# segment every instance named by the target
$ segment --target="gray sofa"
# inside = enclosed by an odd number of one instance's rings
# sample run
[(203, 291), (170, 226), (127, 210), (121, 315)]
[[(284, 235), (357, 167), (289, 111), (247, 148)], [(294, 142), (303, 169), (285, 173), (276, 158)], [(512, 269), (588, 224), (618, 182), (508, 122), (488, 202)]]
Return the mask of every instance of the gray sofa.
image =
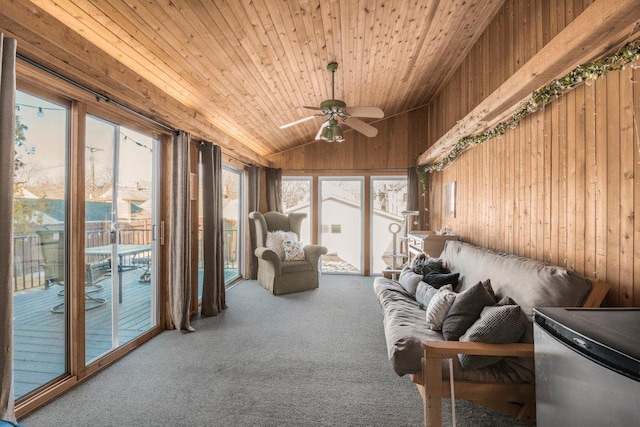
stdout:
[[(458, 241), (448, 241), (440, 257), (451, 272), (460, 274), (458, 284), (454, 290), (459, 293), (479, 282), (489, 278), (497, 299), (507, 296), (512, 298), (522, 309), (526, 330), (520, 342), (533, 343), (532, 325), (533, 307), (550, 306), (599, 306), (608, 288), (603, 282), (598, 282), (598, 292), (592, 292), (594, 287), (591, 281), (562, 268), (530, 259), (507, 254)], [(441, 343), (450, 349), (441, 353), (459, 354), (467, 351), (458, 351), (455, 347), (479, 343), (464, 343), (456, 341), (445, 341), (442, 333), (428, 328), (425, 316), (425, 308), (418, 303), (413, 295), (397, 281), (378, 276), (374, 282), (374, 289), (383, 312), (383, 321), (389, 359), (395, 372), (401, 376), (409, 374), (419, 388), (428, 383), (423, 372), (424, 359), (434, 356), (427, 354), (427, 343), (434, 345)], [(518, 389), (531, 398), (535, 378), (533, 357), (508, 357), (497, 363), (480, 369), (462, 370), (458, 358), (454, 356), (452, 361), (455, 382), (486, 384), (522, 384), (527, 386)], [(514, 354), (525, 354), (533, 356), (533, 346), (529, 344), (514, 348)], [(446, 369), (438, 369), (438, 384), (448, 378), (448, 360), (441, 360)], [(428, 408), (424, 388), (421, 393), (425, 399), (425, 411), (440, 409)], [(480, 403), (480, 397), (472, 395), (469, 399)], [(532, 417), (534, 413), (529, 407), (527, 416)]]

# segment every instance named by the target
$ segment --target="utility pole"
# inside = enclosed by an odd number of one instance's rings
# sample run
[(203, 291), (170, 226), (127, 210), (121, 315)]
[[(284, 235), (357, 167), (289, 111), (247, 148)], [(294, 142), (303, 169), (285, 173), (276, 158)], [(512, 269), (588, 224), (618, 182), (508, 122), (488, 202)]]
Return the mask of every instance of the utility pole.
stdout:
[(85, 148), (90, 152), (89, 159), (90, 164), (91, 182), (91, 189), (89, 197), (90, 200), (93, 201), (95, 200), (95, 152), (104, 151), (104, 149), (88, 146)]

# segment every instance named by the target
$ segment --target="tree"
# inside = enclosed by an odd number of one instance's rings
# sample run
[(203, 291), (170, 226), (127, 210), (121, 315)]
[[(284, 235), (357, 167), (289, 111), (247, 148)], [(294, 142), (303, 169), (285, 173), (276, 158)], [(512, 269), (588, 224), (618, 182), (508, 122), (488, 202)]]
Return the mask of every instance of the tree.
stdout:
[[(26, 141), (26, 136), (25, 134), (28, 129), (28, 127), (22, 123), (22, 119), (20, 115), (16, 115), (15, 128), (15, 146), (14, 169), (14, 178), (18, 171), (24, 168), (24, 163), (22, 160), (22, 156), (21, 151), (25, 154), (29, 154), (33, 152), (33, 146), (31, 149), (27, 146)], [(16, 184), (14, 181), (14, 187)]]
[[(28, 171), (22, 156), (30, 155), (35, 153), (35, 146), (27, 144), (26, 133), (28, 127), (22, 122), (22, 118), (16, 114), (16, 119), (14, 145), (14, 196), (22, 195), (28, 180), (29, 173), (24, 173)], [(28, 234), (34, 224), (42, 224), (44, 214), (50, 209), (44, 197), (34, 202), (18, 198), (14, 200), (13, 212), (14, 224), (14, 234)]]
[(309, 199), (310, 195), (310, 187), (308, 181), (286, 180), (282, 180), (282, 187), (283, 205), (285, 209), (291, 208), (299, 204), (304, 201)]

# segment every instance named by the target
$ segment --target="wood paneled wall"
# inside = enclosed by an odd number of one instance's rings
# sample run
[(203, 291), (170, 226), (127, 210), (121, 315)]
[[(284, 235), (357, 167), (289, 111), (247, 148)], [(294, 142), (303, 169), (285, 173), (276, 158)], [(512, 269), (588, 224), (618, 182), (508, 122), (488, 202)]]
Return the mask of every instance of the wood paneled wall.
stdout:
[[(640, 209), (640, 82), (640, 70), (628, 67), (623, 72), (615, 72), (563, 95), (501, 137), (495, 138), (467, 151), (443, 171), (430, 175), (431, 223), (435, 229), (448, 225), (466, 241), (550, 262), (605, 281), (612, 286), (604, 304), (612, 306), (640, 306), (640, 223), (635, 220), (635, 211)], [(446, 87), (428, 108), (428, 146), (446, 131), (585, 8), (590, 2), (534, 1), (508, 1)], [(443, 218), (442, 213), (444, 184), (457, 181), (456, 218)]]

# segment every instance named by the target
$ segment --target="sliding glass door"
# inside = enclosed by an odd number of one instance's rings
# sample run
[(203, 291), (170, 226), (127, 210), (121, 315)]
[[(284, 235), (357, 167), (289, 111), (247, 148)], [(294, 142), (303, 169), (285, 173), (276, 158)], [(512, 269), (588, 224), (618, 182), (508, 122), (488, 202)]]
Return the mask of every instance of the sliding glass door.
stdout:
[(67, 372), (67, 336), (66, 295), (68, 263), (67, 237), (67, 158), (69, 114), (69, 104), (63, 100), (51, 97), (45, 98), (18, 91), (16, 95), (16, 121), (14, 175), (14, 195), (13, 276), (14, 330), (14, 390), (16, 399), (24, 396)]
[(154, 194), (154, 153), (159, 145), (151, 137), (95, 116), (87, 116), (85, 145), (86, 165), (85, 225), (86, 229), (85, 256), (84, 262), (85, 276), (86, 362), (88, 363), (137, 337), (157, 324), (157, 294), (154, 270), (156, 249), (156, 206)]

